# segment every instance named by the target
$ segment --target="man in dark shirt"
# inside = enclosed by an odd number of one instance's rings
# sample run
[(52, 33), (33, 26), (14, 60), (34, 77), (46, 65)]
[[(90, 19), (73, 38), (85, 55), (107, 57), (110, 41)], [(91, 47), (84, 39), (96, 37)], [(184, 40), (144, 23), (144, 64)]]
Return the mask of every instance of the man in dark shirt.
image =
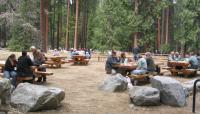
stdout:
[(137, 61), (139, 60), (139, 56), (140, 50), (138, 46), (137, 46), (133, 48), (133, 52), (134, 60)]
[(148, 52), (144, 55), (146, 55), (147, 69), (149, 72), (153, 72), (156, 71), (156, 66), (150, 52)]
[(106, 62), (105, 69), (107, 73), (107, 74), (111, 74), (112, 72), (113, 69), (114, 71), (113, 65), (119, 63), (119, 59), (117, 58), (116, 53), (115, 51), (112, 51), (112, 55), (108, 57)]
[(23, 51), (22, 54), (22, 56), (18, 58), (17, 69), (18, 76), (28, 76), (33, 77), (34, 80), (34, 75), (32, 70), (31, 67), (32, 65), (33, 67), (33, 64), (29, 56), (27, 56), (27, 52), (25, 51)]

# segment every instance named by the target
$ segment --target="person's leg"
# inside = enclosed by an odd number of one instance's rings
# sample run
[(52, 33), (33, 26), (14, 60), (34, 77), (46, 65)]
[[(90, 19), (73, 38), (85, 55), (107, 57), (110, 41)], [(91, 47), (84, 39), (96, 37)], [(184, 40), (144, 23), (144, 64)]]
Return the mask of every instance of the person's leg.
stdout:
[[(43, 78), (43, 82), (46, 82), (46, 76), (45, 75), (43, 76), (38, 78), (37, 82), (41, 82)], [(41, 71), (46, 72), (46, 67), (41, 66), (41, 68), (40, 66), (38, 70)]]
[(8, 71), (4, 71), (3, 77), (9, 79), (10, 79), (10, 72)]
[(14, 71), (10, 72), (10, 74), (12, 79), (12, 83), (16, 88), (16, 83), (17, 73)]
[(146, 70), (136, 70), (132, 71), (132, 74), (140, 75), (141, 74), (145, 74), (146, 72)]

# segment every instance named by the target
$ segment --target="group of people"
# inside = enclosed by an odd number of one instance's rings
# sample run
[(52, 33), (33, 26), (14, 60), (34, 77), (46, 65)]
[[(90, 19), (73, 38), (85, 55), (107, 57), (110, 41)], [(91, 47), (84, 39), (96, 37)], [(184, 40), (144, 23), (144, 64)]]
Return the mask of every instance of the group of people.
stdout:
[(71, 60), (73, 57), (73, 56), (77, 55), (81, 55), (85, 56), (86, 59), (90, 59), (91, 57), (91, 50), (89, 49), (82, 49), (78, 50), (74, 49), (70, 49), (70, 55), (69, 53)]
[[(4, 78), (7, 78), (12, 80), (12, 84), (16, 87), (16, 81), (17, 77), (24, 76), (28, 76), (32, 77), (33, 80), (30, 80), (31, 83), (33, 81), (35, 77), (32, 70), (31, 66), (37, 66), (39, 71), (46, 71), (46, 68), (43, 66), (42, 65), (45, 61), (45, 57), (43, 53), (37, 50), (35, 46), (31, 46), (31, 48), (32, 56), (29, 56), (26, 51), (22, 51), (22, 55), (17, 59), (15, 54), (11, 54), (8, 58), (5, 63), (4, 74)], [(37, 82), (42, 82), (40, 81), (46, 82), (46, 76), (41, 76), (43, 77), (38, 78)]]
[[(137, 59), (137, 68), (130, 73), (135, 74), (144, 74), (148, 72), (155, 72), (153, 71), (160, 72), (157, 70), (159, 70), (156, 66), (154, 61), (152, 57), (152, 54), (150, 52), (146, 52), (145, 55), (145, 57), (140, 56), (142, 55), (136, 55), (138, 56)], [(106, 62), (105, 69), (107, 73), (107, 74), (116, 73), (117, 68), (113, 67), (115, 64), (124, 63), (128, 63), (128, 61), (133, 61), (131, 60), (126, 58), (126, 56), (124, 52), (122, 52), (120, 57), (118, 59), (116, 52), (114, 51), (112, 51), (112, 54), (108, 57)], [(132, 58), (135, 60), (135, 57)]]
[(198, 54), (196, 54), (192, 52), (189, 54), (185, 54), (187, 55), (183, 56), (180, 54), (178, 53), (180, 52), (171, 52), (168, 58), (168, 61), (185, 61), (190, 63), (190, 68), (192, 69), (196, 69), (200, 68), (200, 54), (196, 53)]

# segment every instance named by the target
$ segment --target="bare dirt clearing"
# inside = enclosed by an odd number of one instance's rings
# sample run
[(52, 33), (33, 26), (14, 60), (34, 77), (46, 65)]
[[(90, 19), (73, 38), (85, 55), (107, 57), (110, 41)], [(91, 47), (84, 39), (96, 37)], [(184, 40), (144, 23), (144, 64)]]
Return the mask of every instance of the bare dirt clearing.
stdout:
[[(188, 99), (187, 106), (181, 108), (177, 108), (164, 105), (153, 107), (137, 107), (131, 104), (129, 100), (128, 92), (116, 93), (109, 93), (103, 92), (98, 90), (98, 86), (102, 83), (106, 76), (104, 69), (104, 62), (90, 62), (88, 66), (77, 66), (71, 65), (71, 63), (63, 65), (61, 69), (47, 69), (55, 74), (53, 76), (49, 76), (46, 84), (43, 85), (48, 86), (53, 86), (65, 89), (66, 95), (65, 99), (63, 102), (63, 106), (56, 110), (45, 111), (32, 113), (27, 114), (190, 114), (192, 110), (192, 99), (191, 95)], [(197, 93), (196, 114), (200, 114), (200, 95)], [(191, 78), (175, 78), (181, 81), (191, 80)], [(13, 110), (11, 113), (14, 114), (21, 114), (21, 113)]]

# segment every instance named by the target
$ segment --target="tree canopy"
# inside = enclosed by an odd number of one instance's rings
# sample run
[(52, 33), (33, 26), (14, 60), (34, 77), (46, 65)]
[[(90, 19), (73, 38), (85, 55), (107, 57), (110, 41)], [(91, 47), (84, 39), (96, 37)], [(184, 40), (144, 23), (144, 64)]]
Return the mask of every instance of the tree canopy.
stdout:
[[(97, 49), (102, 51), (110, 49), (113, 49), (130, 51), (134, 47), (135, 37), (137, 40), (137, 44), (145, 51), (159, 51), (165, 53), (167, 53), (172, 50), (177, 51), (190, 51), (199, 50), (200, 48), (199, 43), (198, 45), (200, 30), (200, 1), (196, 0), (176, 0), (176, 2), (168, 0), (13, 0), (5, 0), (0, 3), (0, 46), (7, 46), (13, 50), (19, 50), (25, 49), (32, 45), (42, 48), (41, 31), (41, 17), (40, 15), (41, 1), (46, 1), (45, 4), (49, 4), (45, 8), (43, 13), (48, 16), (44, 21), (47, 32), (47, 43), (49, 48), (70, 48), (74, 46), (75, 29), (76, 15), (77, 17), (77, 41), (77, 48), (90, 48)], [(77, 16), (76, 13), (77, 6), (79, 8)], [(69, 24), (67, 25), (67, 19)], [(68, 5), (69, 7), (69, 13), (68, 10)]]

